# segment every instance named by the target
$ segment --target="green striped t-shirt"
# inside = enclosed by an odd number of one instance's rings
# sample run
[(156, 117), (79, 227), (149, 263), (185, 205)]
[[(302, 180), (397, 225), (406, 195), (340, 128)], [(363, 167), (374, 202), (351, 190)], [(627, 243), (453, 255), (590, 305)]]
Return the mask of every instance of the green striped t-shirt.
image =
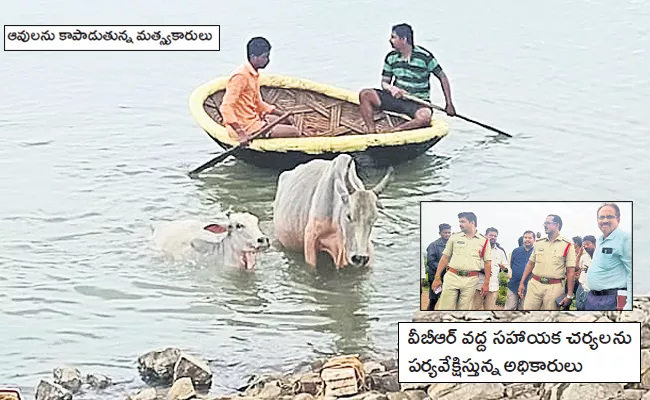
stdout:
[(411, 95), (428, 101), (430, 94), (430, 87), (429, 78), (431, 73), (437, 75), (443, 70), (431, 52), (420, 46), (413, 46), (411, 57), (408, 61), (396, 50), (392, 51), (386, 56), (382, 72), (382, 76), (391, 78), (395, 78), (393, 85), (405, 90)]

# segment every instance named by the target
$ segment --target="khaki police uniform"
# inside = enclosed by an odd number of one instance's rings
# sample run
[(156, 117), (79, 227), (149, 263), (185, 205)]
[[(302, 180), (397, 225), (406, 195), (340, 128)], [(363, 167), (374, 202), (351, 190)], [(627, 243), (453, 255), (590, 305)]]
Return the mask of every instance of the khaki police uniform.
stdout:
[(491, 260), (491, 248), (486, 237), (477, 232), (474, 236), (468, 237), (465, 233), (461, 232), (451, 235), (442, 254), (450, 258), (442, 288), (441, 296), (439, 300), (440, 310), (471, 310), (477, 284), (479, 280), (478, 271), (484, 269), (484, 262)]
[(559, 310), (559, 307), (555, 301), (561, 295), (565, 293), (564, 289), (566, 284), (567, 268), (576, 267), (576, 256), (572, 241), (560, 235), (554, 241), (550, 241), (547, 237), (537, 240), (535, 244), (533, 253), (530, 257), (529, 261), (533, 261), (534, 265), (532, 272), (533, 275), (529, 281), (524, 302), (524, 310)]

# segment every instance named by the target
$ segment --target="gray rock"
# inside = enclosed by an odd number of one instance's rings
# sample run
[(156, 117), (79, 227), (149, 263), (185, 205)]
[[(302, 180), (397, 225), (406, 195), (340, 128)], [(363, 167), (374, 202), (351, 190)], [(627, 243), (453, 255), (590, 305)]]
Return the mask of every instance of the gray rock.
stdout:
[(583, 400), (610, 400), (620, 398), (624, 393), (623, 385), (616, 383), (601, 383), (597, 384), (591, 383), (571, 383), (563, 392), (560, 400), (580, 399)]
[(150, 384), (171, 384), (173, 381), (174, 367), (180, 356), (181, 352), (178, 348), (167, 348), (166, 349), (149, 352), (143, 355), (138, 358), (138, 371), (143, 381)]
[(190, 377), (182, 377), (174, 382), (173, 386), (172, 386), (167, 395), (167, 400), (187, 400), (191, 399), (196, 396), (196, 393)]
[(650, 327), (646, 325), (642, 325), (641, 330), (641, 347), (644, 349), (649, 349), (650, 347)]
[(294, 400), (314, 400), (314, 398), (311, 394), (307, 393), (300, 393), (294, 397)]
[(374, 391), (369, 391), (371, 392), (363, 392), (359, 394), (353, 396), (347, 397), (345, 397), (345, 400), (388, 400), (388, 398), (385, 394)]
[(460, 384), (454, 383), (431, 383), (427, 391), (428, 396), (432, 399), (436, 400), (443, 397), (459, 388)]
[(642, 400), (650, 400), (650, 391), (648, 392), (646, 392), (641, 399)]
[(624, 389), (624, 394), (623, 399), (626, 400), (641, 400), (643, 397), (646, 391), (645, 390), (633, 389), (626, 389), (625, 391)]
[(643, 324), (647, 323), (648, 317), (647, 313), (641, 310), (637, 309), (633, 309), (632, 311), (621, 312), (617, 320), (619, 322), (640, 322)]
[(601, 323), (602, 322), (609, 322), (609, 323), (613, 322), (612, 320), (605, 316), (600, 316), (595, 322)]
[(410, 392), (411, 391), (407, 391), (405, 392), (392, 392), (386, 393), (387, 399), (388, 400), (409, 400), (408, 395), (407, 397), (406, 392)]
[(529, 399), (538, 398), (538, 388), (534, 384), (520, 383), (514, 383), (516, 384), (506, 385), (505, 388), (505, 396), (509, 399)]
[(197, 387), (210, 387), (212, 383), (212, 373), (208, 363), (196, 357), (185, 353), (181, 353), (174, 367), (173, 381), (175, 381), (181, 378), (187, 377), (191, 378), (193, 385)]
[(383, 393), (390, 392), (395, 392), (400, 391), (400, 383), (399, 383), (396, 370), (394, 370), (389, 372), (372, 374), (366, 378), (366, 384), (371, 390), (375, 390)]
[(377, 372), (385, 372), (385, 368), (382, 364), (375, 362), (370, 361), (363, 364), (364, 372), (367, 375)]
[(390, 359), (386, 360), (380, 361), (380, 363), (385, 369), (385, 371), (390, 371), (395, 370), (399, 367), (398, 366), (397, 360), (393, 359)]
[(426, 392), (422, 390), (409, 390), (404, 392), (409, 400), (423, 400), (428, 399), (428, 396)]
[(280, 381), (272, 381), (266, 383), (259, 394), (256, 397), (260, 399), (267, 400), (274, 399), (282, 395), (282, 390), (279, 385)]
[(88, 374), (86, 377), (86, 383), (92, 388), (96, 390), (98, 389), (102, 389), (106, 388), (112, 384), (111, 378), (101, 374)]
[(504, 395), (504, 385), (499, 383), (477, 383), (475, 384), (464, 384), (460, 385), (456, 384), (456, 386), (452, 388), (447, 388), (436, 397), (432, 396), (430, 390), (429, 395), (432, 399), (453, 400), (479, 399), (484, 400), (500, 400)]
[(72, 393), (61, 385), (41, 380), (36, 390), (35, 399), (38, 400), (72, 400)]
[(427, 390), (427, 388), (432, 384), (430, 383), (402, 383), (401, 386), (401, 391), (410, 390)]
[(152, 388), (146, 388), (139, 391), (134, 394), (128, 396), (127, 400), (156, 400), (157, 394), (156, 389)]
[(74, 393), (77, 393), (81, 387), (83, 383), (82, 377), (80, 372), (78, 369), (71, 367), (58, 367), (53, 370), (54, 383), (58, 384)]
[(575, 322), (592, 322), (596, 321), (598, 317), (596, 315), (590, 314), (584, 314), (586, 315), (582, 315), (575, 320)]
[(296, 383), (297, 389), (299, 392), (306, 393), (316, 396), (319, 393), (323, 385), (323, 382), (318, 373), (313, 372), (313, 373), (306, 374), (300, 377)]
[(413, 320), (415, 322), (440, 322), (442, 321), (442, 317), (444, 313), (440, 312), (424, 311), (417, 311), (414, 313)]

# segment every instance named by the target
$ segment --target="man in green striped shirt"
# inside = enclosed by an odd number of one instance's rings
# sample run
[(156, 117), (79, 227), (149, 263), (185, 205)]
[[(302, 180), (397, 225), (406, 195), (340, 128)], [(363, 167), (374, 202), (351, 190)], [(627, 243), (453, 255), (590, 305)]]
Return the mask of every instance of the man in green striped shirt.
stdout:
[(429, 80), (430, 74), (434, 74), (440, 81), (446, 102), (446, 113), (451, 116), (455, 116), (455, 110), (451, 97), (449, 81), (435, 57), (426, 49), (413, 43), (413, 32), (411, 26), (407, 24), (399, 24), (392, 27), (390, 42), (394, 50), (386, 56), (382, 73), (381, 89), (364, 89), (359, 93), (360, 109), (368, 133), (374, 133), (376, 129), (373, 117), (374, 111), (378, 109), (409, 115), (412, 119), (390, 130), (404, 130), (420, 128), (430, 126), (431, 114), (430, 108), (401, 97), (407, 94), (429, 102), (430, 87)]

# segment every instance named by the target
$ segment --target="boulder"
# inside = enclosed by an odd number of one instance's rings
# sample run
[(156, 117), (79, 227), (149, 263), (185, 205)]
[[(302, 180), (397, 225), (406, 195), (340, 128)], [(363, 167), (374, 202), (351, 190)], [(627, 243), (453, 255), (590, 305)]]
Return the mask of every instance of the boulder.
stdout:
[(363, 365), (364, 373), (367, 375), (377, 372), (386, 372), (386, 368), (381, 364), (376, 362), (369, 361), (371, 362), (365, 362)]
[(72, 400), (72, 393), (61, 385), (41, 380), (36, 390), (35, 399), (38, 400)]
[(181, 378), (187, 377), (191, 378), (193, 385), (197, 387), (210, 387), (212, 383), (212, 373), (208, 363), (196, 357), (185, 353), (181, 353), (176, 362), (174, 367), (173, 380), (175, 381)]
[(58, 384), (74, 393), (77, 393), (81, 387), (83, 383), (82, 377), (80, 372), (78, 369), (70, 367), (58, 367), (53, 370), (54, 383)]
[(178, 348), (167, 348), (165, 349), (156, 351), (152, 351), (143, 355), (138, 358), (138, 371), (143, 381), (149, 384), (159, 384), (168, 385), (173, 382), (174, 368), (180, 356), (181, 352)]
[(196, 397), (196, 393), (190, 377), (183, 377), (175, 381), (167, 395), (167, 400), (188, 400)]
[[(432, 392), (436, 393), (429, 388), (429, 395), (432, 399), (453, 400), (478, 399), (485, 400), (500, 400), (504, 395), (504, 385), (499, 383), (476, 383), (472, 384), (456, 384), (452, 387), (447, 386), (437, 394), (437, 397), (432, 396)], [(439, 385), (451, 385), (449, 384), (436, 384)]]
[(383, 393), (390, 392), (396, 392), (400, 391), (400, 383), (399, 383), (396, 370), (387, 372), (371, 374), (371, 375), (366, 377), (366, 384), (371, 390), (375, 390)]
[(157, 396), (157, 393), (156, 389), (152, 388), (146, 388), (139, 391), (134, 394), (128, 396), (127, 400), (156, 400)]
[(563, 391), (561, 399), (557, 400), (585, 399), (583, 400), (594, 399), (611, 400), (619, 398), (624, 395), (623, 385), (616, 383), (572, 383)]
[(645, 390), (633, 389), (625, 389), (624, 392), (623, 399), (626, 400), (641, 400), (646, 392)]
[(422, 390), (409, 390), (404, 392), (409, 400), (423, 400), (428, 398), (426, 391)]
[(112, 384), (111, 378), (101, 374), (88, 374), (86, 377), (86, 382), (91, 388), (96, 390), (99, 389), (104, 389)]

